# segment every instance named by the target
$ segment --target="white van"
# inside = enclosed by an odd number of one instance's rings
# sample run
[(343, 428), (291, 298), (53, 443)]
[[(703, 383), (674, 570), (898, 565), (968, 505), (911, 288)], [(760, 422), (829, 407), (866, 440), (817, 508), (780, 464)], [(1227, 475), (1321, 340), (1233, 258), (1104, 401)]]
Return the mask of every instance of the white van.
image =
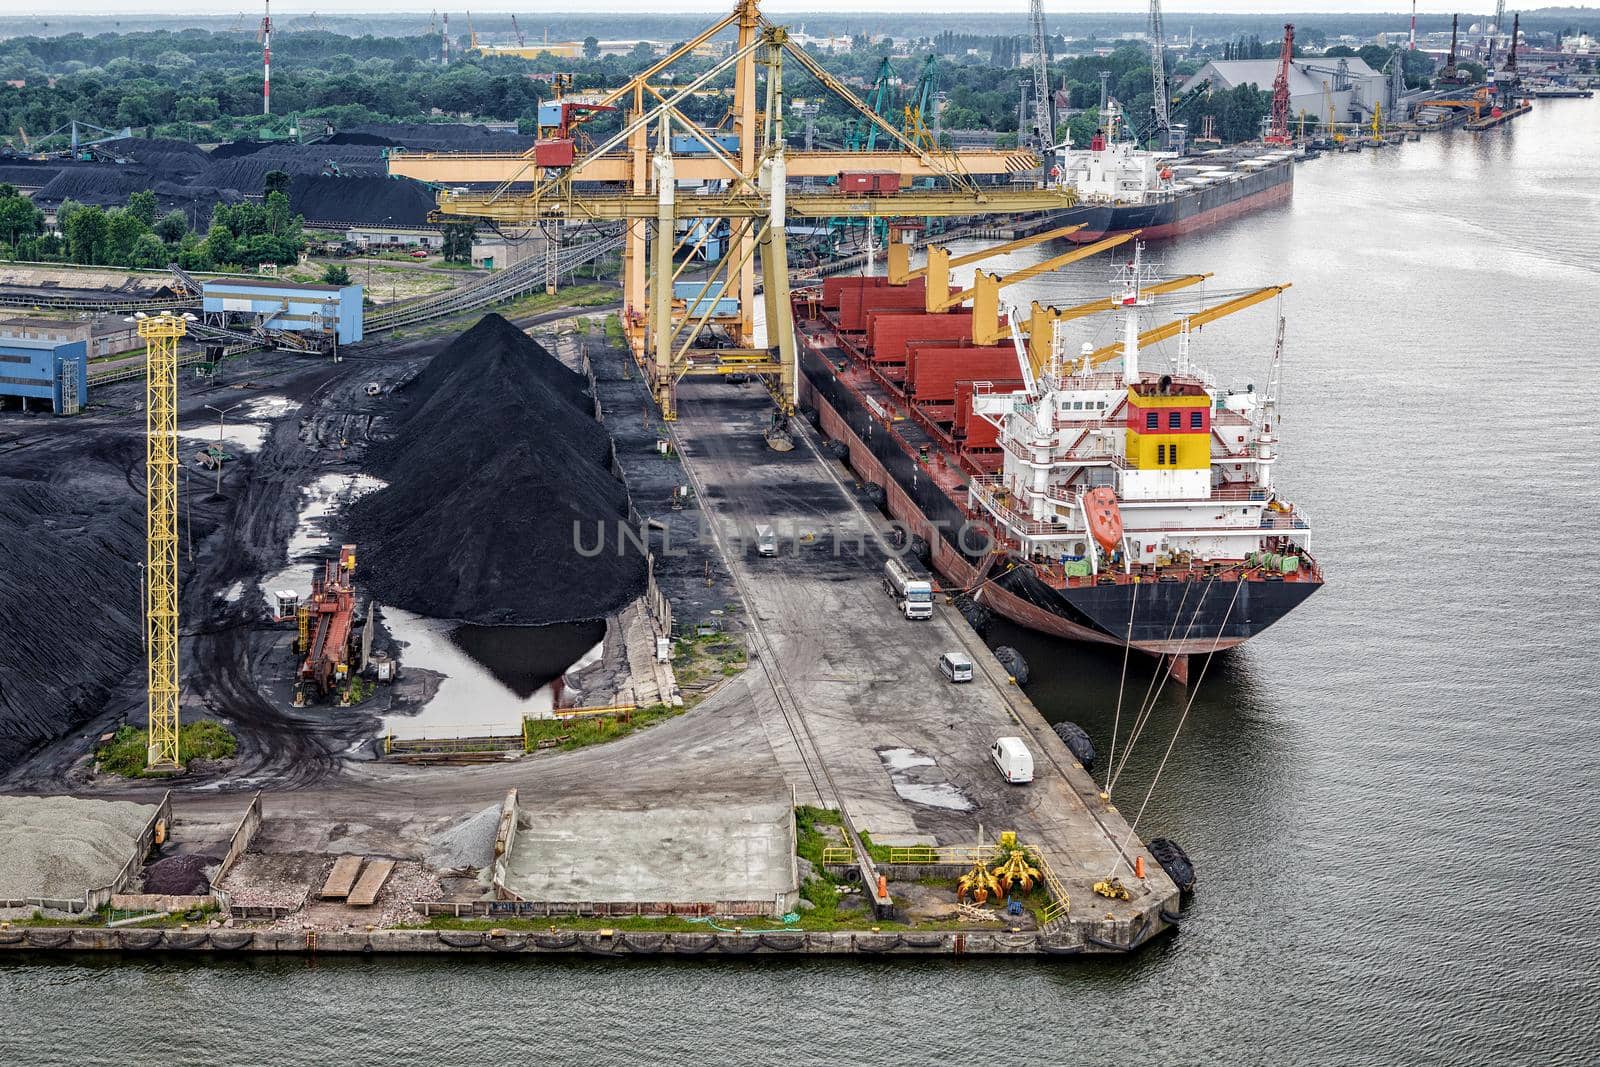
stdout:
[(973, 664), (971, 659), (962, 652), (946, 652), (939, 657), (939, 667), (942, 673), (953, 683), (970, 682), (973, 677)]
[(764, 557), (775, 557), (778, 553), (778, 543), (777, 536), (772, 526), (759, 523), (756, 528), (758, 555)]
[(1027, 783), (1033, 781), (1033, 760), (1030, 752), (1021, 738), (1013, 736), (998, 738), (991, 747), (991, 758), (1008, 782), (1015, 784)]

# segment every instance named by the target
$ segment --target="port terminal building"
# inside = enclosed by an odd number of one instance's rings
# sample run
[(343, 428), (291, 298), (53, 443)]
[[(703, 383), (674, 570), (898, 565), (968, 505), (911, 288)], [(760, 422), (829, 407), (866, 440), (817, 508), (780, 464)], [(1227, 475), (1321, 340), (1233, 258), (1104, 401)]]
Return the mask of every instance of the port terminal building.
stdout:
[[(1387, 105), (1386, 78), (1357, 57), (1329, 58), (1310, 56), (1291, 60), (1289, 73), (1290, 117), (1292, 122), (1303, 112), (1313, 120), (1326, 121), (1331, 106), (1335, 122), (1360, 122), (1370, 119), (1374, 105)], [(1204, 82), (1209, 82), (1211, 92), (1224, 92), (1241, 85), (1250, 85), (1270, 94), (1274, 88), (1279, 62), (1277, 58), (1252, 60), (1214, 60), (1208, 62), (1182, 84), (1180, 94), (1186, 93)]]
[(357, 342), (363, 338), (363, 290), (361, 285), (337, 286), (258, 279), (217, 279), (203, 282), (202, 306), (207, 325), (234, 331), (244, 331), (282, 343), (292, 341), (295, 347), (318, 350)]
[(87, 369), (88, 358), (87, 343), (83, 340), (59, 340), (10, 336), (0, 333), (0, 399), (16, 398), (24, 411), (48, 404), (53, 412), (60, 415), (76, 414), (87, 401), (88, 392)]

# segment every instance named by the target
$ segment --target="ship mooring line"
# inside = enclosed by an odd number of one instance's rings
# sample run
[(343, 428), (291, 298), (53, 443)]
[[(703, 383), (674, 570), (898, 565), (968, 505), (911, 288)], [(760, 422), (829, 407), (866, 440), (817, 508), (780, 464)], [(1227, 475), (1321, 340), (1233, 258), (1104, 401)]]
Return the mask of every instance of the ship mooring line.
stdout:
[(1110, 790), (1110, 773), (1115, 764), (1115, 749), (1117, 737), (1120, 730), (1120, 714), (1123, 703), (1126, 679), (1131, 653), (1131, 637), (1140, 583), (1135, 582), (1130, 607), (1127, 630), (1125, 641), (1124, 658), (1122, 665), (1110, 747), (1107, 758), (1107, 770), (1108, 778), (1107, 791), (1108, 797)]
[[(1134, 724), (1121, 763), (1113, 768), (1108, 765), (1106, 791), (1109, 796), (1131, 756), (1133, 749), (1153, 713), (1154, 707), (1172, 674), (1174, 661), (1169, 657), (1164, 667), (1153, 674), (1147, 686), (1147, 690)], [(1171, 641), (1176, 631), (1176, 625), (1187, 599), (1191, 583), (1187, 583), (1177, 609), (1174, 613), (1167, 640)], [(1186, 627), (1183, 641), (1188, 640), (1209, 589), (1208, 584), (1191, 616), (1190, 622)]]
[(1147, 790), (1146, 795), (1129, 827), (1128, 833), (1111, 871), (1107, 876), (1108, 880), (1115, 876), (1124, 859), (1126, 846), (1133, 836), (1172, 753), (1182, 729), (1198, 695), (1199, 688), (1211, 660), (1220, 645), (1220, 640), (1245, 582), (1245, 573), (1241, 572), (1235, 591), (1217, 631), (1212, 648), (1207, 654), (1196, 682), (1190, 689), (1189, 697), (1172, 736)]

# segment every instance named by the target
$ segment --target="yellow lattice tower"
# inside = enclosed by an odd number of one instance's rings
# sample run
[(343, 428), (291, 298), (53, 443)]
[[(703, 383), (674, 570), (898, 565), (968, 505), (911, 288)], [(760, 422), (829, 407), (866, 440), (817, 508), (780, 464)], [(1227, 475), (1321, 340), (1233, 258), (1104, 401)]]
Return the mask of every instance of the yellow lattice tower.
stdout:
[(178, 674), (177, 403), (177, 340), (186, 333), (186, 319), (165, 312), (138, 320), (137, 331), (146, 344), (147, 372), (147, 588), (146, 617), (148, 660), (148, 769), (175, 772), (181, 769), (179, 758)]

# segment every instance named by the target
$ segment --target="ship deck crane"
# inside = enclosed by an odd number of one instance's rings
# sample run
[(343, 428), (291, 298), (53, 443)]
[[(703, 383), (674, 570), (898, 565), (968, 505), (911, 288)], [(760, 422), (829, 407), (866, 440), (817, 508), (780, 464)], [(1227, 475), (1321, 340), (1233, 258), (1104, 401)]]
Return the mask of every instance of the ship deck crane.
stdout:
[[(797, 401), (795, 342), (789, 300), (786, 229), (787, 219), (850, 217), (868, 220), (1060, 210), (1076, 202), (1072, 190), (981, 185), (968, 168), (969, 155), (921, 146), (863, 102), (760, 12), (757, 0), (740, 0), (732, 12), (598, 102), (625, 107), (622, 128), (559, 173), (542, 172), (528, 156), (517, 157), (494, 188), (440, 193), (436, 218), (470, 217), (524, 225), (552, 219), (625, 222), (622, 267), (625, 331), (665, 418), (676, 419), (678, 382), (685, 376), (754, 373), (765, 376), (781, 411), (792, 412)], [(845, 102), (895, 150), (875, 153), (800, 153), (788, 149), (784, 132), (784, 64), (795, 63), (824, 89)], [(788, 189), (789, 178), (874, 166), (880, 158), (901, 175), (933, 177), (936, 188), (811, 192)], [(680, 302), (674, 290), (710, 225), (678, 226), (679, 221), (729, 222), (729, 250), (701, 280), (698, 294)], [(731, 72), (734, 83), (731, 111), (721, 131), (688, 119), (678, 103)], [(738, 29), (736, 47), (697, 74), (660, 79), (674, 64), (729, 27)], [(762, 275), (768, 344), (757, 345), (754, 303), (756, 271)], [(1037, 155), (1013, 152), (1005, 171), (1037, 169)], [(696, 345), (707, 327), (727, 330), (729, 345)], [(712, 182), (694, 194), (679, 188), (684, 179)], [(732, 317), (720, 313), (724, 295), (737, 301)], [(757, 104), (758, 77), (765, 72), (765, 106)], [(679, 152), (673, 142), (688, 142), (693, 152)], [(454, 185), (461, 179), (449, 175), (439, 184)], [(993, 158), (979, 156), (980, 166), (993, 166)]]

